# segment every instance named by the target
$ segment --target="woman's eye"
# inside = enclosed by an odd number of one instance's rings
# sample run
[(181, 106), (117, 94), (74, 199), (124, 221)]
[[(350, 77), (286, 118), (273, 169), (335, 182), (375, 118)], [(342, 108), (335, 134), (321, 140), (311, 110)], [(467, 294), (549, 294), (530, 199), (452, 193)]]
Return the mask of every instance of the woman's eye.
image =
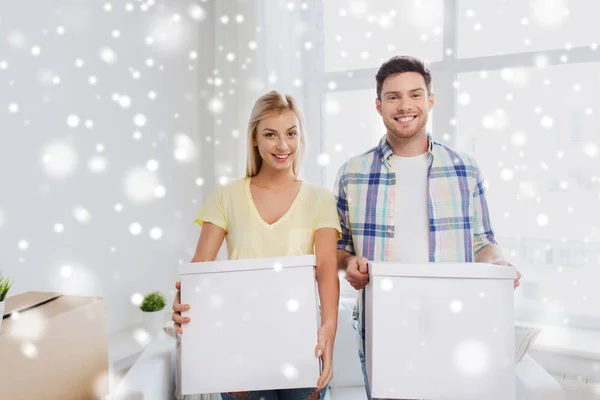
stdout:
[(297, 136), (297, 132), (293, 132), (295, 131), (287, 133), (291, 136)]

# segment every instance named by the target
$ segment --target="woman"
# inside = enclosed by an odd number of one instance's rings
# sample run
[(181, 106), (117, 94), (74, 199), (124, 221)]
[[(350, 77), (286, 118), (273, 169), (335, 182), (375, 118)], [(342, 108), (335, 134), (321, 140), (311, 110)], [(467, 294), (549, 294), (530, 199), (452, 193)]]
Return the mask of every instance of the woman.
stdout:
[[(243, 399), (288, 400), (319, 399), (324, 393), (326, 386), (332, 377), (333, 346), (336, 332), (339, 295), (339, 282), (336, 263), (337, 241), (341, 231), (334, 197), (330, 191), (298, 180), (300, 165), (305, 149), (305, 137), (302, 127), (301, 113), (292, 97), (272, 91), (258, 98), (253, 108), (248, 129), (248, 145), (246, 177), (216, 189), (209, 197), (196, 218), (196, 222), (203, 226), (192, 262), (211, 261), (215, 259), (224, 239), (227, 243), (228, 256), (230, 260), (316, 254), (316, 275), (321, 306), (321, 321), (315, 354), (322, 359), (323, 369), (315, 388), (305, 388), (252, 392), (222, 393), (223, 400)], [(189, 309), (189, 305), (180, 304), (179, 291), (173, 305), (173, 320), (179, 333), (183, 333), (182, 325), (191, 320), (181, 316), (181, 311)], [(175, 288), (181, 288), (178, 281)]]

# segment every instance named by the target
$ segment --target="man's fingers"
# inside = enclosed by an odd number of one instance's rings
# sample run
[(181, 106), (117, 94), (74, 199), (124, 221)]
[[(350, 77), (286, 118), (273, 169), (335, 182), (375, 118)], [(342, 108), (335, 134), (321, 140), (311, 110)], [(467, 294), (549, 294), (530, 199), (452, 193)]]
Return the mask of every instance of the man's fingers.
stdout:
[(181, 282), (179, 281), (177, 281), (175, 285), (176, 289), (179, 290), (180, 290), (181, 286)]
[(366, 258), (362, 257), (357, 260), (358, 268), (359, 272), (363, 274), (368, 274), (368, 261)]

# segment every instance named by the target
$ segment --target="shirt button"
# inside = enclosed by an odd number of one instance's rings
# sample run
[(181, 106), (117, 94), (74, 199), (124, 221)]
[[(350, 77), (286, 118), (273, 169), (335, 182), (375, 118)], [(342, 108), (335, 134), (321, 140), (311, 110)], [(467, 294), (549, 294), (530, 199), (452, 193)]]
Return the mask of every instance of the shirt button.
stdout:
[(388, 229), (388, 233), (393, 233), (393, 229), (389, 228), (391, 229)]

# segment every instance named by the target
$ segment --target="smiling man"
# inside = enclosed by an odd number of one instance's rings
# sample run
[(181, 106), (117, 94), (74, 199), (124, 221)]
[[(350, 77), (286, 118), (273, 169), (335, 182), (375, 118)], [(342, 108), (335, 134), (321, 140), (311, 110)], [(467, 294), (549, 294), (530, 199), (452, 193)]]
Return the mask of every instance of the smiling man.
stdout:
[[(428, 116), (435, 103), (435, 97), (431, 90), (431, 74), (421, 61), (412, 57), (392, 57), (381, 66), (376, 76), (377, 89), (376, 108), (382, 119), (387, 131), (376, 147), (346, 162), (339, 171), (334, 189), (342, 230), (342, 237), (338, 243), (338, 267), (346, 271), (346, 278), (354, 288), (360, 291), (355, 312), (356, 325), (359, 336), (359, 350), (368, 396), (371, 400), (365, 371), (364, 344), (365, 335), (364, 326), (365, 294), (363, 289), (369, 281), (367, 261), (394, 261), (404, 263), (450, 262), (483, 262), (511, 266), (504, 258), (494, 237), (485, 196), (485, 182), (480, 170), (473, 159), (433, 140), (426, 130)], [(520, 284), (517, 278), (515, 288)]]

